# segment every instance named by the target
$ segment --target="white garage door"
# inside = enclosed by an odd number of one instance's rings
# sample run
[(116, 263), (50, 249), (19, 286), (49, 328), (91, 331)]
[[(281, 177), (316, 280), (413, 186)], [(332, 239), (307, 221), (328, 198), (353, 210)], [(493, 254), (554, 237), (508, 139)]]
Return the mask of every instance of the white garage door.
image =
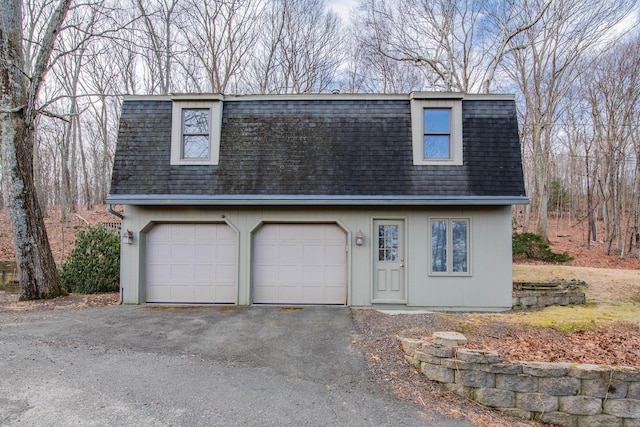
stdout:
[(227, 224), (160, 224), (151, 229), (146, 238), (146, 301), (166, 303), (235, 303), (237, 291), (237, 235)]
[(291, 304), (346, 304), (347, 286), (346, 274), (347, 270), (346, 235), (338, 226), (330, 224), (267, 224), (260, 228), (254, 237), (253, 284), (253, 303)]

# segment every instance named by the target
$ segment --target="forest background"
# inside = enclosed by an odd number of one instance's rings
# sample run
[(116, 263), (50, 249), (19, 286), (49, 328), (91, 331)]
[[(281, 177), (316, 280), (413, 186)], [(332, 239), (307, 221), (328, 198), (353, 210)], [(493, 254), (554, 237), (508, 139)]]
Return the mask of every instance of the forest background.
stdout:
[[(406, 93), (412, 91), (450, 91), (472, 93), (512, 93), (516, 95), (525, 178), (530, 205), (513, 210), (514, 231), (533, 231), (548, 239), (549, 218), (570, 222), (580, 230), (572, 234), (586, 246), (603, 245), (608, 255), (639, 257), (640, 201), (640, 7), (635, 0), (359, 0), (348, 14), (334, 12), (324, 0), (73, 0), (55, 41), (38, 97), (33, 157), (35, 185), (40, 206), (47, 213), (53, 206), (63, 223), (82, 206), (84, 211), (103, 204), (108, 192), (122, 96), (128, 94), (210, 93), (241, 94), (350, 93)], [(21, 3), (25, 75), (37, 74), (38, 53), (59, 0), (27, 0)], [(8, 205), (9, 183), (3, 169), (0, 187), (4, 204)]]

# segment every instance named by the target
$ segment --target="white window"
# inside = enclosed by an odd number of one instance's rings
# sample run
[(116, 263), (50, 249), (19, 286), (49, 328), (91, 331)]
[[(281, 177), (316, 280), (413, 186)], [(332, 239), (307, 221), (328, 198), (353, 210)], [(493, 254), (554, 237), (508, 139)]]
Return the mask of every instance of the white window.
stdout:
[(222, 101), (189, 101), (173, 100), (171, 165), (218, 165), (219, 157), (220, 133), (222, 106)]
[[(445, 94), (439, 95), (431, 94), (413, 93), (411, 101), (412, 133), (413, 155), (414, 165), (462, 165), (463, 161), (462, 138), (462, 94)], [(446, 99), (436, 99), (435, 96), (442, 96)], [(427, 98), (428, 94), (432, 98)]]
[(423, 160), (449, 160), (451, 157), (451, 109), (447, 108), (425, 108), (423, 111), (423, 124)]
[(469, 251), (470, 219), (432, 218), (430, 221), (430, 274), (435, 275), (470, 275)]
[(210, 157), (210, 138), (211, 112), (209, 108), (188, 109), (184, 108), (182, 112), (181, 149), (181, 154), (180, 159), (185, 160), (195, 159), (208, 160)]

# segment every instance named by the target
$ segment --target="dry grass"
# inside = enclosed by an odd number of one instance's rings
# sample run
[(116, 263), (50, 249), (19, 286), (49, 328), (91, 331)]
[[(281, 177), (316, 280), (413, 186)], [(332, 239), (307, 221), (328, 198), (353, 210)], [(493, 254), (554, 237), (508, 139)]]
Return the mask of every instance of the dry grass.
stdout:
[(640, 302), (640, 270), (629, 270), (553, 265), (517, 265), (513, 265), (513, 281), (525, 281), (538, 282), (553, 279), (583, 279), (590, 285), (585, 289), (587, 300), (604, 303), (625, 302)]
[(611, 326), (619, 323), (634, 324), (640, 326), (640, 270), (625, 270), (582, 267), (551, 265), (514, 265), (513, 270), (514, 281), (523, 281), (538, 282), (553, 279), (581, 279), (586, 281), (588, 285), (585, 291), (588, 303), (581, 306), (552, 306), (539, 311), (529, 312), (511, 313), (495, 316), (503, 321), (522, 323), (537, 326), (549, 327), (559, 330), (585, 330), (594, 329), (599, 326)]

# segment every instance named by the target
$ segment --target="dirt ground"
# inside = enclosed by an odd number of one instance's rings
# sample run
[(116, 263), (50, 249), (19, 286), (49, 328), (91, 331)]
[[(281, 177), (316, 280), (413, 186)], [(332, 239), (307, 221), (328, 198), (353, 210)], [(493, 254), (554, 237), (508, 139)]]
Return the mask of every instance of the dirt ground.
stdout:
[[(100, 205), (89, 211), (83, 206), (78, 207), (77, 212), (73, 213), (67, 213), (65, 219), (62, 218), (59, 207), (55, 206), (49, 207), (46, 213), (45, 221), (47, 232), (54, 257), (57, 263), (61, 263), (73, 248), (73, 244), (77, 228), (89, 224), (93, 225), (105, 222), (120, 222), (119, 218), (108, 212), (106, 205)], [(6, 209), (0, 209), (0, 260), (13, 260), (15, 256), (12, 240), (11, 227)]]

